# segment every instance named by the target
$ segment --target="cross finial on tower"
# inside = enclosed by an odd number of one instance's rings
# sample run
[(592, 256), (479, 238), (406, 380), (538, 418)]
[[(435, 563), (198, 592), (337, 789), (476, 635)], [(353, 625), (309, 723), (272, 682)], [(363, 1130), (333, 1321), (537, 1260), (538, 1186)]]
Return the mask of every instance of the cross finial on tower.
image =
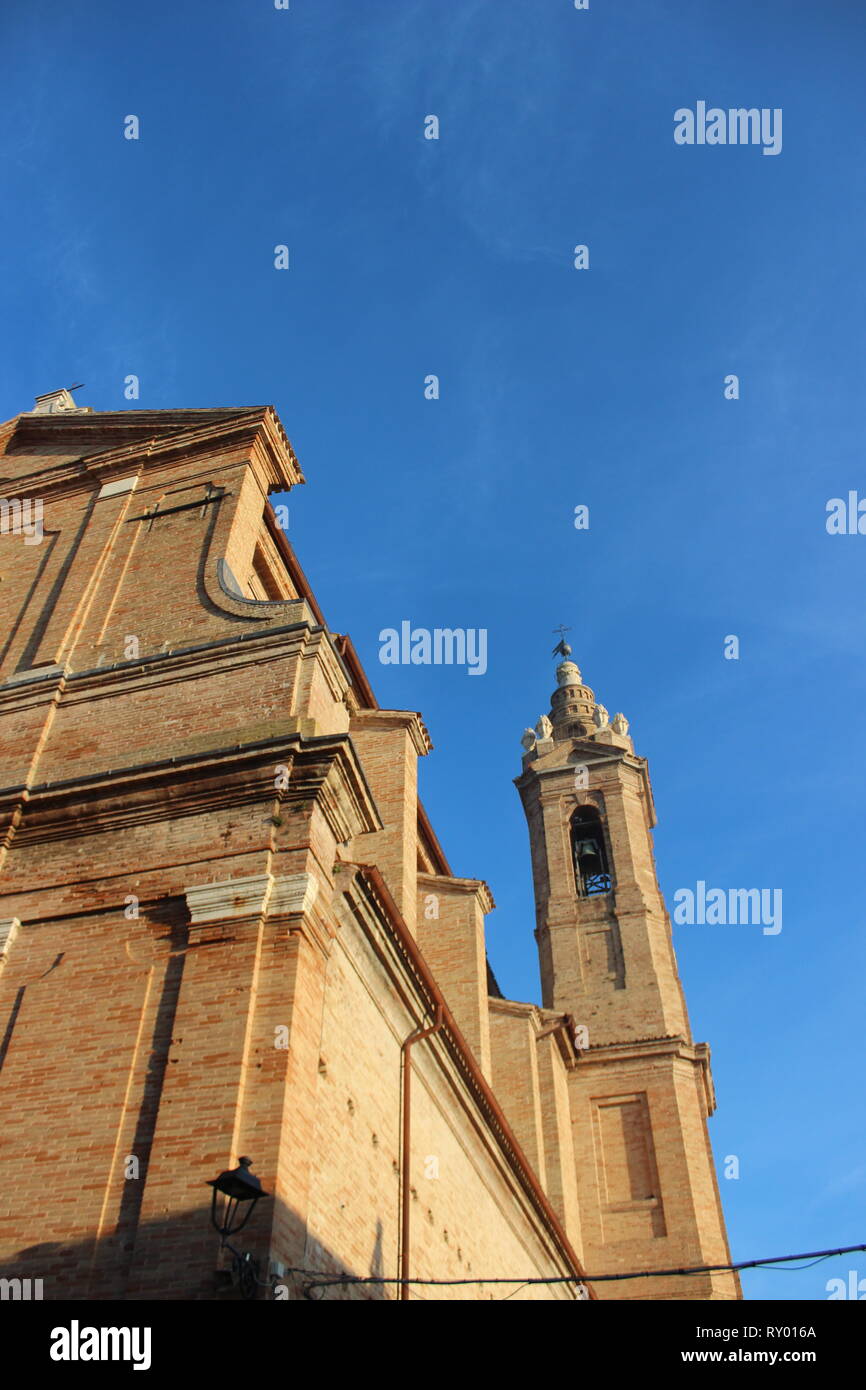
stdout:
[(554, 632), (560, 634), (560, 641), (554, 648), (552, 654), (559, 654), (567, 659), (572, 653), (572, 648), (564, 640), (565, 633), (572, 629), (561, 624)]

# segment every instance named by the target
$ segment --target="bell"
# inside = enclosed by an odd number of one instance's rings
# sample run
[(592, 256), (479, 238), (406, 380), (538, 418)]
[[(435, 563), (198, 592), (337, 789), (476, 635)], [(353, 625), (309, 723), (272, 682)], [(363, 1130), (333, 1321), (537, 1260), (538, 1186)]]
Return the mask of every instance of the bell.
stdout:
[(583, 873), (594, 874), (601, 872), (601, 858), (597, 842), (591, 838), (576, 843), (575, 855), (581, 866)]

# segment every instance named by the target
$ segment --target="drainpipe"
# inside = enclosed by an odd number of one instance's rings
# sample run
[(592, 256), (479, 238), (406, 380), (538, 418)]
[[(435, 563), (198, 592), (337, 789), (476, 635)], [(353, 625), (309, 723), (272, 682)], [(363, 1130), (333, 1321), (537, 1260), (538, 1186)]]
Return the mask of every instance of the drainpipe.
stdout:
[(435, 1022), (427, 1028), (420, 1028), (406, 1038), (401, 1046), (403, 1079), (402, 1098), (402, 1158), (401, 1189), (401, 1249), (400, 1272), (400, 1300), (409, 1300), (408, 1278), (409, 1273), (411, 1197), (410, 1176), (411, 1138), (411, 1063), (410, 1050), (413, 1045), (435, 1033), (443, 1026), (443, 1003), (437, 1002), (436, 1007)]

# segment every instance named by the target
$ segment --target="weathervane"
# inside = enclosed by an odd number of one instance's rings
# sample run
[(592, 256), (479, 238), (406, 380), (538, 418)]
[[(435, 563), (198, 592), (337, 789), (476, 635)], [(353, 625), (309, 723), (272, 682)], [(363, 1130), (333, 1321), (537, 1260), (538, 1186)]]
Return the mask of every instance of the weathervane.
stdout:
[(565, 633), (572, 629), (561, 624), (558, 628), (553, 630), (555, 635), (557, 632), (560, 636), (560, 641), (554, 648), (552, 654), (561, 654), (566, 660), (572, 653), (572, 648), (564, 640)]

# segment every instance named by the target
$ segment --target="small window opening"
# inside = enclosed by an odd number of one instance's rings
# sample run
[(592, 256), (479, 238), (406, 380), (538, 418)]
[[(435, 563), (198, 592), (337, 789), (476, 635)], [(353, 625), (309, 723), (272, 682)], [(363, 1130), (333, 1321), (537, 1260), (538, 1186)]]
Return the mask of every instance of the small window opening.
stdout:
[(271, 564), (261, 542), (257, 542), (255, 549), (248, 584), (249, 596), (259, 600), (281, 601), (291, 596), (289, 586), (285, 581), (281, 583)]

